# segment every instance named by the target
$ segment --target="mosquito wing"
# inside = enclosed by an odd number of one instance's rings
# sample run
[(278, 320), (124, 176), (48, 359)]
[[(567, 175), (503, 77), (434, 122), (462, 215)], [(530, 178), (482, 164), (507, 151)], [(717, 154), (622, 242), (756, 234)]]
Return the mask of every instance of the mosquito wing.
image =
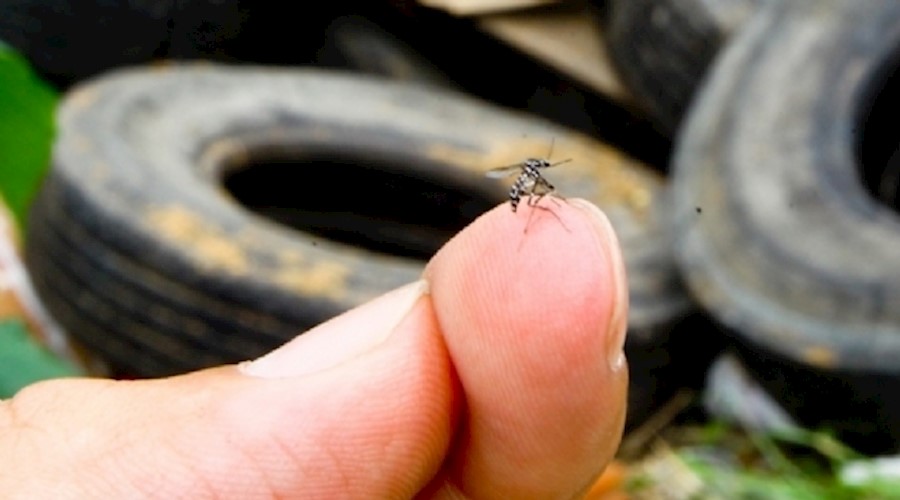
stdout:
[(520, 173), (522, 170), (521, 162), (516, 164), (510, 165), (491, 169), (486, 172), (486, 177), (498, 179), (508, 177), (514, 174)]

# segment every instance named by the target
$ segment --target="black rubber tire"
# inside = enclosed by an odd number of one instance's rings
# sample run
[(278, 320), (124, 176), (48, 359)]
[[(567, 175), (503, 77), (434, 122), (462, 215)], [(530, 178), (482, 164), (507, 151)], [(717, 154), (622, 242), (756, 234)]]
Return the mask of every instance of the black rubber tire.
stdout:
[(709, 65), (726, 40), (750, 18), (764, 0), (609, 0), (604, 18), (604, 35), (615, 65), (638, 102), (666, 134), (674, 135), (691, 100)]
[(885, 165), (860, 165), (860, 154), (871, 158), (868, 138), (888, 135), (897, 149), (893, 110), (899, 101), (897, 81), (885, 88), (885, 76), (895, 71), (900, 40), (900, 3), (888, 0), (819, 0), (774, 3), (763, 8), (720, 56), (689, 117), (676, 151), (673, 187), (673, 209), (677, 256), (694, 296), (737, 336), (745, 350), (745, 361), (778, 400), (806, 424), (831, 426), (866, 447), (896, 447), (900, 440), (900, 297), (900, 216), (875, 200), (861, 181), (865, 172)]
[[(690, 307), (677, 278), (660, 222), (659, 176), (601, 144), (550, 123), (511, 113), (463, 96), (418, 86), (323, 72), (219, 67), (206, 65), (116, 72), (70, 92), (62, 107), (53, 168), (33, 208), (27, 236), (26, 258), (41, 297), (73, 335), (120, 372), (138, 376), (158, 376), (254, 357), (315, 324), (401, 284), (417, 279), (425, 258), (464, 224), (505, 198), (506, 186), (485, 180), (482, 171), (532, 155), (544, 155), (553, 140), (555, 157), (571, 156), (574, 161), (551, 176), (561, 194), (591, 198), (607, 211), (621, 238), (630, 276), (632, 345), (667, 341), (673, 323)], [(299, 231), (253, 214), (248, 205), (296, 227)], [(363, 249), (362, 244), (421, 258), (404, 258)], [(400, 207), (400, 213), (385, 212), (387, 205)], [(356, 243), (339, 243), (349, 235)]]
[(240, 61), (286, 65), (309, 64), (322, 44), (325, 28), (336, 15), (354, 8), (354, 3), (332, 2), (298, 12), (275, 0), (240, 1), (236, 0), (154, 0), (119, 2), (108, 0), (6, 0), (0, 3), (0, 39), (24, 55), (41, 75), (62, 89), (109, 69), (162, 59)]
[(400, 39), (375, 22), (359, 15), (343, 15), (333, 20), (326, 29), (323, 44), (318, 53), (317, 63), (324, 66), (348, 68), (365, 73), (403, 81), (418, 82), (451, 89), (455, 87), (453, 81), (434, 64), (414, 49), (405, 41)]
[(148, 61), (158, 57), (196, 57), (213, 55), (227, 39), (235, 37), (241, 27), (242, 15), (238, 1), (181, 0), (130, 2), (55, 0), (8, 0), (0, 3), (0, 39), (22, 53), (42, 76), (63, 87), (109, 68)]

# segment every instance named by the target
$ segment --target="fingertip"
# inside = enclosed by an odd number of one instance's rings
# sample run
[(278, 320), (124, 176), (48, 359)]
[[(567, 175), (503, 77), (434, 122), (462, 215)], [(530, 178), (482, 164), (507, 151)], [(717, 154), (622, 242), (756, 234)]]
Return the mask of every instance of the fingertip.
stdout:
[[(523, 203), (514, 214), (506, 203), (485, 214), (445, 246), (429, 264), (426, 273), (436, 314), (467, 401), (467, 431), (460, 454), (459, 483), (463, 489), (481, 485), (509, 496), (545, 494), (582, 486), (610, 459), (620, 440), (624, 417), (627, 376), (621, 351), (628, 303), (616, 236), (582, 202), (556, 204), (545, 199), (537, 208)], [(561, 463), (568, 464), (564, 472), (555, 468)]]
[(607, 360), (612, 370), (624, 370), (626, 363), (624, 348), (626, 338), (629, 298), (625, 264), (618, 238), (611, 222), (607, 216), (595, 205), (586, 200), (577, 198), (569, 200), (572, 206), (582, 211), (594, 227), (596, 236), (600, 239), (599, 246), (606, 253), (609, 271), (612, 282), (611, 287), (613, 291), (613, 309), (607, 330)]
[(554, 331), (567, 332), (566, 339), (571, 343), (587, 342), (594, 344), (599, 336), (609, 341), (606, 350), (620, 351), (625, 338), (619, 333), (626, 321), (628, 302), (623, 262), (614, 231), (605, 216), (597, 208), (582, 200), (568, 200), (558, 205), (545, 201), (536, 208), (523, 203), (514, 214), (506, 203), (485, 214), (444, 246), (426, 267), (425, 279), (429, 281), (439, 321), (446, 335), (478, 329), (488, 331), (476, 339), (474, 334), (465, 333), (467, 344), (489, 336), (495, 344), (503, 336), (516, 343), (528, 332), (546, 335)]

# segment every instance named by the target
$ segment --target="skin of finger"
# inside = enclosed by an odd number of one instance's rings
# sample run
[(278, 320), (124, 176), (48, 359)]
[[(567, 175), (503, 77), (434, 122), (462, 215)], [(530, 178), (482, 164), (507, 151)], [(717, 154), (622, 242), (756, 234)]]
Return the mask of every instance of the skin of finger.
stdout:
[(141, 495), (163, 498), (234, 498), (287, 497), (320, 498), (410, 498), (435, 476), (445, 456), (455, 424), (454, 382), (446, 350), (427, 297), (423, 297), (382, 346), (342, 365), (299, 378), (267, 380), (245, 376), (233, 367), (223, 367), (157, 381), (118, 382), (80, 379), (46, 382), (30, 387), (0, 407), (0, 464), (5, 464), (0, 486), (5, 499), (20, 492), (33, 498), (123, 498)]
[(459, 435), (434, 496), (465, 496), (475, 498), (569, 498), (586, 488), (612, 457), (619, 443), (624, 423), (627, 371), (624, 366), (617, 370), (609, 366), (606, 348), (616, 291), (612, 289), (610, 242), (601, 236), (582, 211), (565, 204), (546, 205), (530, 216), (531, 207), (521, 205), (517, 214), (502, 205), (458, 235), (436, 255), (426, 270), (438, 319), (467, 404)]

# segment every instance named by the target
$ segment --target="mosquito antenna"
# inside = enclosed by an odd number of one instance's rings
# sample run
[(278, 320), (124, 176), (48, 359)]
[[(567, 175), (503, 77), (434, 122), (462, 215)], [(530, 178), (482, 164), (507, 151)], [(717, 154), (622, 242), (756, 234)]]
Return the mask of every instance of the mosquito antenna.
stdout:
[[(550, 150), (549, 148), (547, 159), (549, 164), (549, 160), (552, 156), (555, 144), (555, 136), (551, 138)], [(548, 168), (551, 167), (562, 164), (572, 161), (572, 158), (567, 159), (563, 160), (547, 165)]]

